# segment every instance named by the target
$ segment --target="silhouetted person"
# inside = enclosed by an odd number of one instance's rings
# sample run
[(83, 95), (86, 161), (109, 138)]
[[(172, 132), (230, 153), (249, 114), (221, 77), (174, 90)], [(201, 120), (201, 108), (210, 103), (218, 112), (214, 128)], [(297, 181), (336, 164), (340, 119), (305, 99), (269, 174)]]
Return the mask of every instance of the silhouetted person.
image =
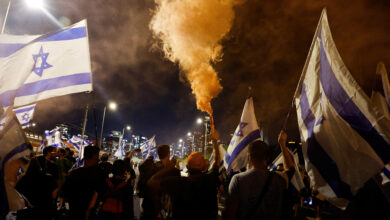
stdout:
[(90, 213), (95, 205), (96, 201), (103, 196), (106, 191), (106, 178), (108, 177), (105, 171), (98, 167), (99, 148), (95, 146), (90, 145), (84, 148), (84, 166), (71, 171), (64, 184), (62, 188), (62, 195), (69, 203), (69, 207), (70, 215), (72, 220), (81, 219), (85, 219)]
[(252, 168), (242, 173), (236, 174), (232, 179), (229, 186), (229, 194), (224, 215), (224, 219), (237, 219), (241, 220), (252, 219), (285, 219), (288, 217), (283, 214), (289, 212), (284, 209), (285, 200), (287, 195), (286, 192), (288, 184), (294, 172), (292, 159), (286, 147), (287, 133), (281, 132), (279, 136), (279, 141), (285, 161), (286, 167), (288, 170), (282, 173), (278, 172), (270, 172), (267, 167), (271, 150), (267, 144), (259, 140), (251, 143), (248, 147), (248, 156), (249, 162)]

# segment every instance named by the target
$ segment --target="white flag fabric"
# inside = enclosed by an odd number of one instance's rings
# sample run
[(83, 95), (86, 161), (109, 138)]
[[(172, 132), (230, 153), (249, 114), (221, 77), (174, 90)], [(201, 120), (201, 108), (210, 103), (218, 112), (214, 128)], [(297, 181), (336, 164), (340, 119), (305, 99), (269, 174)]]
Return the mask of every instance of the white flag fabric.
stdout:
[(306, 169), (311, 180), (325, 198), (333, 204), (342, 209), (346, 208), (350, 199), (364, 184), (370, 178), (379, 172), (390, 159), (390, 147), (389, 143), (390, 133), (390, 122), (375, 106), (353, 78), (344, 64), (337, 50), (331, 34), (325, 8), (321, 16), (302, 74), (295, 98), (298, 122), (303, 148)]
[(155, 136), (153, 136), (153, 137), (143, 143), (140, 148), (142, 153), (143, 158), (147, 158), (150, 155), (155, 153), (157, 148), (155, 138)]
[(125, 141), (122, 140), (118, 145), (118, 147), (114, 155), (115, 157), (119, 159), (123, 159), (125, 155), (124, 149), (125, 143), (126, 145)]
[[(224, 159), (226, 154), (226, 150), (224, 148), (222, 144), (221, 143), (218, 147), (219, 152), (221, 160), (220, 164), (220, 168), (222, 167), (224, 163)], [(208, 167), (211, 169), (213, 166), (215, 162), (215, 153), (214, 150), (209, 159), (210, 166)]]
[(390, 85), (387, 73), (387, 71), (383, 62), (379, 62), (377, 66), (377, 68), (376, 73), (380, 75), (381, 75), (382, 83), (385, 96), (386, 101), (390, 107)]
[(248, 97), (246, 100), (240, 121), (234, 133), (224, 158), (224, 163), (225, 169), (229, 172), (234, 171), (238, 171), (247, 165), (247, 146), (251, 143), (256, 140), (260, 140), (260, 131), (255, 115), (253, 101), (253, 97)]
[[(65, 146), (61, 139), (61, 135), (59, 129), (60, 128), (56, 128), (50, 131), (45, 131), (45, 135), (44, 139), (45, 139), (44, 143), (45, 143), (44, 147), (47, 146), (51, 146), (64, 148)], [(44, 148), (40, 149), (43, 150), (43, 149)]]
[(36, 104), (32, 104), (34, 105), (30, 105), (14, 109), (14, 111), (19, 122), (23, 128), (27, 127), (32, 119), (34, 114)]
[[(289, 152), (292, 157), (294, 164), (295, 171), (293, 176), (291, 180), (291, 183), (292, 185), (298, 192), (304, 188), (305, 188), (304, 181), (303, 183), (303, 178), (300, 172), (299, 171), (298, 163), (299, 161), (298, 153), (296, 150), (293, 152), (292, 152), (288, 149)], [(271, 169), (275, 169), (279, 164), (283, 164), (283, 153), (280, 153), (275, 159), (272, 164), (270, 164)]]
[(0, 101), (4, 108), (11, 106), (17, 107), (33, 103), (44, 99), (74, 93), (88, 91), (92, 91), (92, 84), (90, 58), (89, 48), (87, 34), (86, 19), (69, 27), (43, 35), (31, 36), (0, 35)]
[(80, 136), (73, 135), (71, 139), (68, 140), (69, 143), (73, 145), (78, 152), (79, 156), (80, 161), (81, 160), (83, 159), (83, 155), (84, 147), (90, 145), (91, 143), (87, 140), (83, 138)]
[(19, 125), (14, 114), (10, 108), (0, 118), (1, 129), (0, 132), (0, 195), (0, 213), (8, 212), (8, 202), (5, 184), (4, 177), (4, 173), (6, 165), (10, 162), (21, 157), (29, 155), (31, 151), (31, 147), (26, 143), (27, 139), (24, 134)]

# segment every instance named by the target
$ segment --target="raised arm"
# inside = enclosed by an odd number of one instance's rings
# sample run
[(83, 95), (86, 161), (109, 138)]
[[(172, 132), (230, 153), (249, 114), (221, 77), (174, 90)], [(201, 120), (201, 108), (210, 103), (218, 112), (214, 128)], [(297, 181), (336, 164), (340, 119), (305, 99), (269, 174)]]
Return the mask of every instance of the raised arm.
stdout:
[(280, 145), (284, 160), (283, 159), (283, 164), (285, 168), (287, 170), (294, 166), (292, 158), (292, 156), (289, 152), (286, 145), (287, 139), (287, 134), (282, 130), (279, 135), (278, 141)]

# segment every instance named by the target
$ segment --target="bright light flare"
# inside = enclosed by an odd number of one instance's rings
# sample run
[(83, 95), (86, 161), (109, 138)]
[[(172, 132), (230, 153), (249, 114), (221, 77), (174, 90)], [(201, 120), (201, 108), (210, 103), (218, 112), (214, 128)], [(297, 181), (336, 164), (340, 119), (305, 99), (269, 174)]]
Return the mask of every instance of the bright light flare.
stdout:
[(28, 6), (29, 7), (33, 9), (42, 9), (44, 8), (44, 4), (43, 0), (27, 0), (25, 1)]
[(188, 132), (187, 135), (189, 137), (192, 135), (191, 132)]
[(197, 119), (197, 124), (202, 124), (203, 122), (204, 121), (200, 118)]
[(114, 102), (110, 102), (108, 105), (109, 109), (115, 111), (117, 108), (117, 104)]
[(126, 126), (126, 128), (127, 130), (131, 130), (131, 126), (127, 125), (129, 126)]
[(183, 141), (183, 139), (179, 139), (179, 142), (182, 143)]

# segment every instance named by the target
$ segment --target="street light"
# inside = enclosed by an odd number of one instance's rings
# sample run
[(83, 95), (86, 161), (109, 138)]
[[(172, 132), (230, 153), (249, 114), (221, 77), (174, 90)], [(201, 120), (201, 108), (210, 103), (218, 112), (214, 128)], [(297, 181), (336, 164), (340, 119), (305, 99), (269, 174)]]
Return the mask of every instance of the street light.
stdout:
[(35, 127), (36, 125), (36, 123), (32, 123), (32, 127)]
[[(44, 4), (43, 0), (26, 0), (25, 3), (31, 8), (37, 8), (44, 9)], [(8, 16), (9, 10), (10, 9), (12, 0), (9, 0), (8, 3), (7, 9), (5, 14), (1, 31), (1, 34), (4, 34), (4, 31)]]
[(189, 137), (192, 135), (191, 132), (188, 132), (187, 135)]
[(27, 5), (31, 8), (36, 9), (42, 9), (44, 7), (44, 3), (43, 0), (27, 0), (25, 1)]
[(126, 128), (128, 131), (131, 130), (131, 126), (127, 125)]
[(197, 119), (197, 124), (202, 124), (203, 122), (204, 121), (200, 118)]
[[(103, 147), (102, 146), (102, 139), (104, 124), (106, 111), (107, 105), (104, 108), (102, 121), (101, 134), (100, 132), (99, 148)], [(117, 109), (117, 105), (116, 103), (111, 101), (111, 102), (108, 103), (108, 105), (109, 109), (115, 111)]]

